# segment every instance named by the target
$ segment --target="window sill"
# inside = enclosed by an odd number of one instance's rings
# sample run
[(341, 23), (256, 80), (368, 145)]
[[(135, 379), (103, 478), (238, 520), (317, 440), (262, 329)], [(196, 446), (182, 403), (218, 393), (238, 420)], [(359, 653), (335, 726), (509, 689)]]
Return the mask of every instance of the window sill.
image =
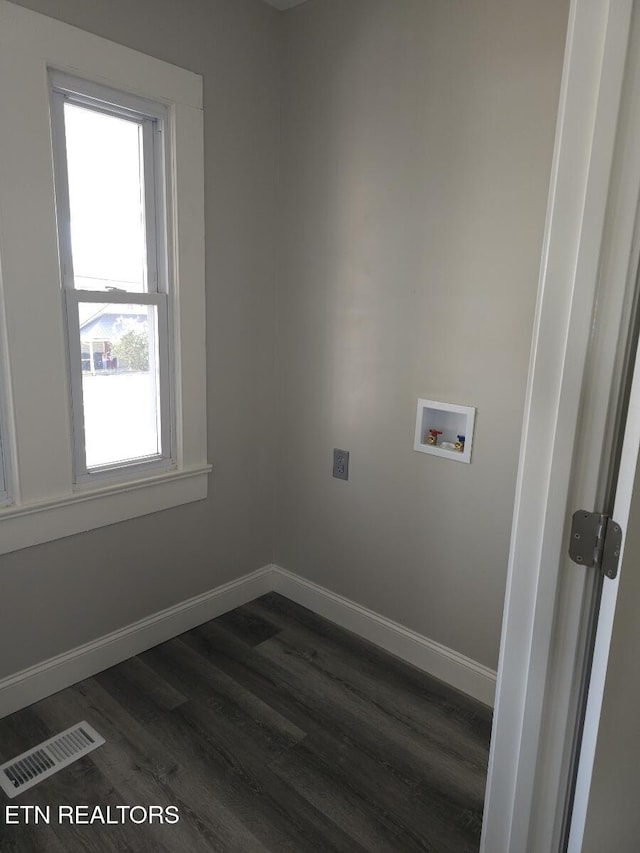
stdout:
[(165, 473), (143, 479), (106, 486), (96, 489), (84, 489), (59, 498), (29, 505), (11, 505), (0, 508), (0, 554), (43, 543), (203, 499), (207, 497), (208, 475), (213, 468), (210, 464), (192, 469)]

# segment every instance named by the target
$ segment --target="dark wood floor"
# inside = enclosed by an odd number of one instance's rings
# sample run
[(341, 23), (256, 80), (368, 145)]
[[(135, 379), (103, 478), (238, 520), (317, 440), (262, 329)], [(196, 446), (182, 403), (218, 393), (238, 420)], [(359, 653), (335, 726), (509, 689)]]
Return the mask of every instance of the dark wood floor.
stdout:
[[(0, 764), (84, 718), (106, 738), (107, 744), (10, 802), (0, 791), (0, 851), (4, 852), (99, 853), (179, 853), (183, 851), (271, 851), (275, 853), (432, 851), (458, 853), (478, 850), (491, 719), (490, 710), (280, 596), (272, 593), (0, 721)], [(58, 805), (177, 805), (180, 823), (100, 826), (4, 825), (5, 805), (48, 805), (56, 815)]]

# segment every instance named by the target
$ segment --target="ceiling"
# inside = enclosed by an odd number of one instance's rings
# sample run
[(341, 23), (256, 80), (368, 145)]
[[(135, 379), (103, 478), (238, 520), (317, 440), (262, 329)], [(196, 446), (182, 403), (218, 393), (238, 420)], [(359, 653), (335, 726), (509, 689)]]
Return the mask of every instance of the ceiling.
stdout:
[(265, 0), (265, 2), (279, 10), (283, 11), (296, 6), (300, 5), (307, 0)]

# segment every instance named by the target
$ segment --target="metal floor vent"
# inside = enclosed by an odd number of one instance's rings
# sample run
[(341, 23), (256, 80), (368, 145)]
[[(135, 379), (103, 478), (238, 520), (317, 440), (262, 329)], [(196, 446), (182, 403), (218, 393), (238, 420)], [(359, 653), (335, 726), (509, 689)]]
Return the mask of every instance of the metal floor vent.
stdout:
[(13, 798), (105, 743), (105, 739), (100, 735), (88, 723), (83, 721), (0, 766), (0, 786), (9, 798)]

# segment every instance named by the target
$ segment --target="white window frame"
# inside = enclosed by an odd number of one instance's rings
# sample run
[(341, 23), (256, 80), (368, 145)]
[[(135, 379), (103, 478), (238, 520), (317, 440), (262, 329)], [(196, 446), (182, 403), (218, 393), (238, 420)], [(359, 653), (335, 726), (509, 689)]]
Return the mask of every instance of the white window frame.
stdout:
[[(76, 486), (94, 485), (103, 482), (116, 482), (138, 477), (150, 471), (157, 472), (171, 470), (174, 466), (171, 449), (171, 393), (169, 361), (169, 324), (167, 308), (167, 295), (162, 293), (103, 292), (65, 289), (64, 294), (69, 356), (69, 374), (71, 389), (71, 410), (73, 430), (74, 480)], [(79, 331), (79, 306), (81, 302), (99, 304), (134, 304), (154, 307), (157, 312), (157, 323), (158, 351), (156, 355), (159, 375), (159, 407), (158, 428), (160, 436), (161, 453), (148, 459), (135, 459), (89, 468), (86, 462), (81, 344)], [(152, 341), (156, 334), (150, 333)]]
[(2, 401), (0, 398), (0, 507), (7, 505), (10, 500), (8, 484), (6, 457), (3, 438), (4, 434), (3, 411)]
[[(0, 508), (0, 554), (207, 497), (208, 472), (206, 441), (206, 374), (204, 256), (204, 196), (202, 78), (192, 73), (7, 2), (0, 0), (0, 145), (0, 313), (6, 358), (0, 358), (0, 385), (6, 388), (4, 446), (11, 503)], [(161, 105), (166, 114), (168, 207), (167, 270), (173, 285), (167, 292), (167, 314), (172, 326), (168, 369), (173, 390), (172, 458), (161, 469), (129, 470), (127, 478), (104, 475), (83, 483), (74, 473), (73, 429), (67, 368), (68, 358), (60, 266), (51, 142), (50, 73), (68, 75), (130, 96)]]
[[(12, 481), (11, 473), (12, 467), (10, 456), (11, 447), (15, 445), (8, 437), (9, 425), (6, 414), (10, 409), (10, 386), (7, 382), (8, 378), (6, 367), (10, 361), (7, 348), (7, 335), (6, 314), (0, 310), (0, 510), (12, 503), (11, 487)], [(2, 306), (3, 284), (1, 257), (0, 255), (0, 306)]]
[[(169, 145), (166, 139), (167, 111), (163, 105), (57, 72), (51, 72), (51, 120), (59, 250), (69, 352), (69, 374), (71, 389), (75, 483), (81, 485), (130, 479), (149, 471), (160, 472), (174, 467), (172, 445), (174, 416), (170, 361), (171, 317), (167, 306), (171, 286), (166, 247), (172, 243), (168, 228), (167, 212), (170, 208), (170, 195), (166, 179), (170, 158)], [(94, 110), (102, 114), (130, 119), (142, 127), (145, 207), (146, 291), (89, 291), (76, 288), (70, 230), (70, 213), (64, 106), (66, 102)], [(89, 302), (100, 304), (138, 304), (156, 307), (157, 351), (159, 395), (158, 429), (162, 453), (145, 460), (138, 459), (91, 468), (87, 467), (79, 325), (79, 304)]]

